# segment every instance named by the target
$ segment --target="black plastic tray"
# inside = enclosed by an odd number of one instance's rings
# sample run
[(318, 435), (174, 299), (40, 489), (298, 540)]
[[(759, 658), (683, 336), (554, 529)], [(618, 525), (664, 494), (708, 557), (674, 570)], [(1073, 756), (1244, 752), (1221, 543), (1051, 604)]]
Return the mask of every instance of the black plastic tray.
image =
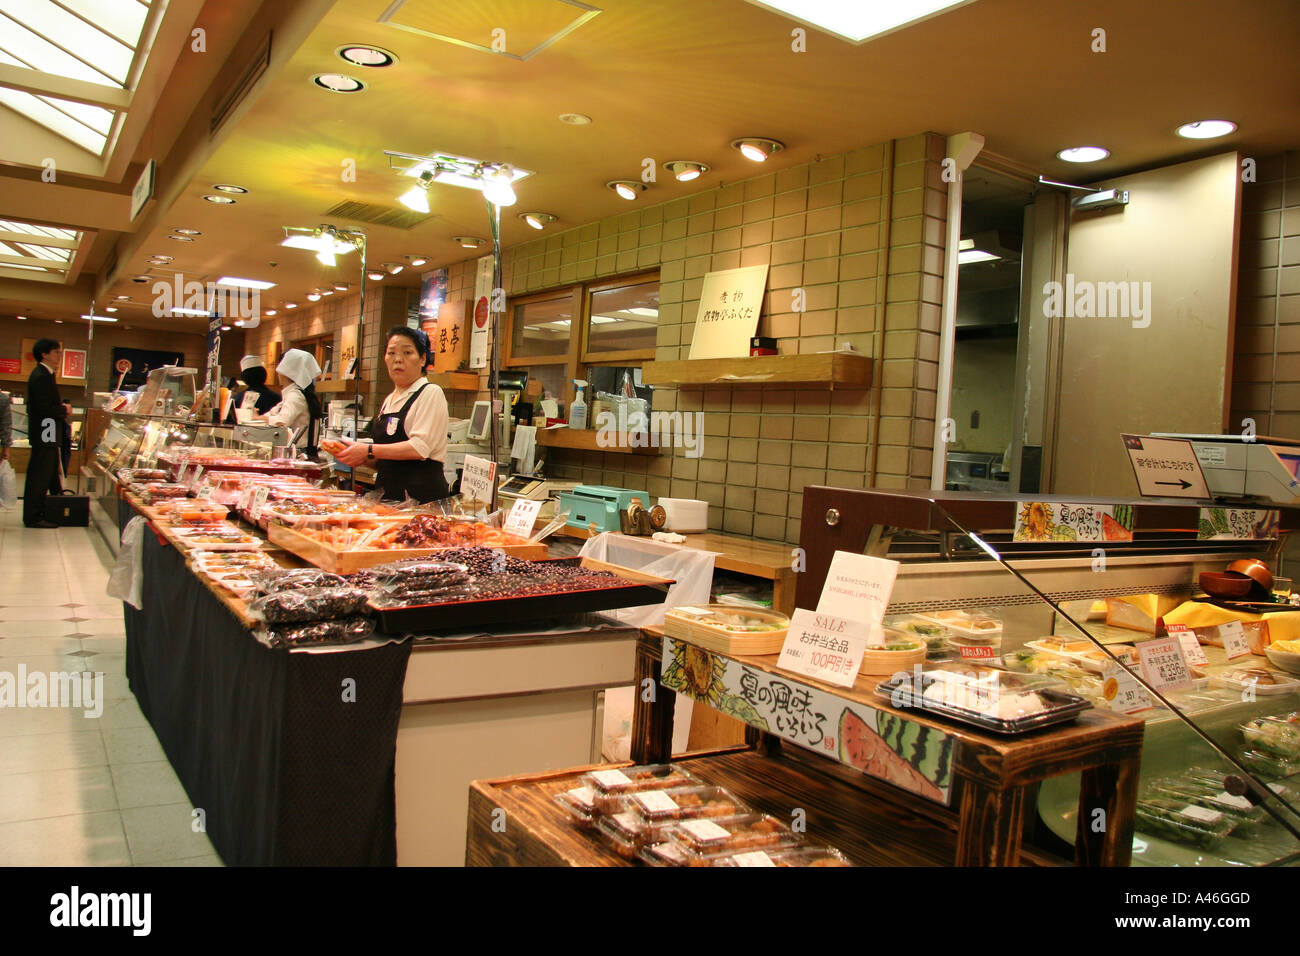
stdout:
[[(625, 585), (552, 594), (505, 597), (386, 608), (370, 606), (378, 622), (377, 631), (389, 634), (423, 634), (482, 627), (495, 624), (515, 624), (622, 608), (659, 604), (665, 600), (672, 580), (660, 585), (629, 580)], [(578, 558), (558, 558), (553, 560), (569, 564), (579, 564)]]
[[(1085, 698), (1051, 688), (1034, 688), (1033, 691), (1055, 705), (1044, 712), (1023, 718), (1009, 719), (993, 717), (975, 711), (940, 703), (921, 702), (912, 696), (912, 675), (906, 675), (900, 678), (880, 682), (875, 689), (875, 694), (894, 704), (896, 692), (898, 706), (920, 710), (986, 730), (1008, 735), (1019, 735), (1072, 720), (1093, 705)], [(923, 672), (920, 676), (924, 680), (928, 675)]]

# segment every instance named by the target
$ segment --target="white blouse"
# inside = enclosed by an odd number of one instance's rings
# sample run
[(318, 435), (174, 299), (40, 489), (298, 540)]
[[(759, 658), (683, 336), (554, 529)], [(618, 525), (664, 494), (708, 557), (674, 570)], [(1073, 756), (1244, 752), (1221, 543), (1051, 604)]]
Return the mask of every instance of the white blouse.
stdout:
[(405, 418), (405, 431), (412, 446), (423, 458), (440, 462), (445, 461), (447, 441), (448, 411), (446, 399), (442, 389), (423, 378), (418, 378), (405, 389), (391, 393), (384, 402), (374, 424), (376, 436), (386, 427), (381, 417), (399, 412), (410, 396), (423, 385), (427, 386), (412, 405)]
[(282, 401), (265, 414), (267, 422), (274, 426), (286, 426), (290, 432), (289, 444), (296, 444), (306, 439), (310, 418), (305, 395), (298, 385), (291, 383), (284, 387), (281, 395)]

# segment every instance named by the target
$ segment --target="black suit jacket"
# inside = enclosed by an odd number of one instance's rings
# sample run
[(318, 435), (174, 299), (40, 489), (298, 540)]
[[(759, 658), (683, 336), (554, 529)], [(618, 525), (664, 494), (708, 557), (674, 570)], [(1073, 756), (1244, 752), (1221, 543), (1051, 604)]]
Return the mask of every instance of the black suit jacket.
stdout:
[[(29, 377), (27, 392), (29, 440), (33, 448), (40, 445), (56, 448), (60, 447), (66, 427), (67, 414), (61, 399), (54, 375), (39, 361)], [(45, 442), (46, 429), (44, 424), (49, 418), (56, 422), (53, 442)]]

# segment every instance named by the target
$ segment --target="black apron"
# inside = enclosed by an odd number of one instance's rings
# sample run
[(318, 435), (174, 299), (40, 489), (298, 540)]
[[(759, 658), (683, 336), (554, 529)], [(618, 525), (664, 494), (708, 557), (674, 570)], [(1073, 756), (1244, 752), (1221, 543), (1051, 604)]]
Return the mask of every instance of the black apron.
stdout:
[[(421, 503), (443, 499), (449, 496), (442, 463), (427, 459), (415, 460), (390, 460), (376, 459), (377, 482), (384, 499), (400, 500), (406, 495)], [(408, 440), (405, 424), (406, 415), (428, 383), (413, 393), (397, 412), (378, 416), (373, 429), (372, 437), (375, 444), (394, 444)]]

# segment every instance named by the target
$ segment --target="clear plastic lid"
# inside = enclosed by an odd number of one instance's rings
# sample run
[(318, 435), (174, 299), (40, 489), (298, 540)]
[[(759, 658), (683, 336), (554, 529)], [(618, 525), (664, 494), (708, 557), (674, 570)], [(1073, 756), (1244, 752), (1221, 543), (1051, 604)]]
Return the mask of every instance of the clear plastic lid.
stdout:
[(1252, 824), (1262, 821), (1265, 816), (1264, 809), (1251, 803), (1246, 797), (1230, 794), (1221, 786), (1216, 787), (1203, 780), (1192, 778), (1175, 777), (1154, 781), (1144, 790), (1144, 797), (1161, 797), (1192, 804), (1227, 815), (1241, 824)]
[(755, 813), (746, 813), (727, 817), (679, 821), (665, 828), (665, 835), (680, 846), (689, 855), (709, 854), (753, 848), (794, 845), (802, 840), (784, 824), (770, 815)]
[(1259, 717), (1238, 726), (1241, 731), (1248, 746), (1261, 751), (1291, 760), (1300, 760), (1300, 715), (1294, 712), (1284, 715)]
[(711, 866), (724, 867), (849, 867), (853, 866), (841, 852), (831, 847), (817, 846), (797, 846), (787, 848), (745, 851), (723, 855), (711, 862)]
[(592, 787), (599, 797), (660, 789), (668, 789), (692, 785), (698, 785), (702, 782), (687, 770), (672, 764), (658, 764), (596, 770), (583, 775), (580, 779), (580, 784)]
[(1177, 842), (1186, 843), (1210, 850), (1232, 832), (1238, 822), (1223, 811), (1207, 808), (1185, 800), (1161, 796), (1152, 796), (1138, 801), (1136, 809), (1137, 830)]
[(663, 790), (644, 790), (628, 794), (620, 799), (620, 809), (631, 813), (645, 822), (660, 822), (670, 820), (731, 816), (748, 811), (748, 806), (724, 788), (712, 785), (699, 785)]
[(594, 801), (596, 792), (589, 786), (581, 786), (553, 795), (552, 800), (572, 817), (576, 825), (589, 827), (594, 824), (599, 815)]

